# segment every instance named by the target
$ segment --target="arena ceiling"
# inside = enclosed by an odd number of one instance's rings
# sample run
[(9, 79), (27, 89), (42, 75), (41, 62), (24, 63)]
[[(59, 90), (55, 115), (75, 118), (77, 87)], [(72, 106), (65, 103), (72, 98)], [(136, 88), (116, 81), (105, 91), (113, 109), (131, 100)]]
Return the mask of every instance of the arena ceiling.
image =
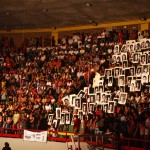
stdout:
[(31, 29), (58, 28), (74, 26), (89, 25), (93, 24), (94, 25), (102, 23), (106, 23), (122, 21), (135, 20), (143, 18), (143, 19), (150, 18), (150, 4), (149, 0), (1, 0), (0, 3), (1, 8), (0, 11), (0, 30), (26, 29)]

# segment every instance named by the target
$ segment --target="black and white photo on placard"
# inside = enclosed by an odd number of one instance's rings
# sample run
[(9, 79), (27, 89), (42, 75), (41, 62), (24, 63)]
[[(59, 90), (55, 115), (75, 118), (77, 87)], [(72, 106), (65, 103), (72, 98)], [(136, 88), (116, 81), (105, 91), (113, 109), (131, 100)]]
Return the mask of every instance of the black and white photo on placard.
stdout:
[(114, 70), (114, 77), (117, 78), (118, 78), (118, 77), (120, 74), (120, 68), (119, 67), (115, 67)]
[(84, 87), (84, 90), (82, 90), (86, 93), (84, 94), (87, 95), (89, 94), (89, 87)]
[(127, 52), (126, 44), (123, 44), (121, 48), (121, 52)]
[(145, 44), (145, 49), (146, 49), (150, 48), (150, 39), (146, 39)]
[(99, 80), (98, 83), (99, 86), (103, 86), (104, 80), (102, 79), (103, 80)]
[(96, 92), (96, 103), (99, 104), (100, 103), (101, 93), (102, 92)]
[(93, 114), (93, 113), (95, 109), (95, 104), (93, 103), (89, 103), (89, 106), (88, 113)]
[(128, 66), (128, 61), (126, 60), (125, 59), (122, 63), (122, 67), (125, 68), (129, 67)]
[(80, 97), (81, 99), (85, 97), (85, 92), (82, 90), (81, 89), (77, 95), (77, 97)]
[(116, 64), (117, 56), (118, 55), (113, 55), (112, 58), (112, 64)]
[(131, 60), (133, 64), (133, 59), (134, 55), (135, 52), (130, 52), (130, 55), (129, 60)]
[(80, 97), (76, 97), (75, 100), (75, 109), (81, 109), (81, 98)]
[(119, 67), (119, 75), (123, 75), (124, 73), (124, 69), (121, 67)]
[(130, 44), (129, 48), (129, 52), (133, 52), (134, 50), (134, 43), (133, 43), (131, 44)]
[(118, 103), (124, 105), (125, 105), (127, 97), (127, 93), (121, 93), (120, 96)]
[(62, 98), (63, 104), (68, 106), (69, 104), (70, 106), (70, 100), (69, 96), (66, 96)]
[(65, 124), (70, 124), (71, 120), (70, 119), (70, 113), (65, 113)]
[(117, 65), (121, 64), (121, 55), (117, 55), (116, 60), (116, 64), (119, 64)]
[(142, 74), (143, 66), (137, 66), (136, 71), (136, 75), (137, 77), (141, 77)]
[(145, 94), (149, 94), (150, 92), (150, 86), (144, 86), (143, 91)]
[(140, 64), (142, 65), (146, 65), (146, 54), (142, 54), (141, 56), (140, 54)]
[(54, 114), (48, 114), (48, 125), (50, 125), (54, 122), (53, 121)]
[(135, 67), (130, 67), (129, 72), (130, 76), (135, 76)]
[(109, 76), (112, 76), (112, 70), (110, 69), (105, 69), (105, 75), (107, 79)]
[(104, 93), (101, 93), (101, 103), (106, 103), (106, 93), (102, 92)]
[(134, 92), (135, 90), (135, 84), (136, 80), (132, 80), (131, 83), (130, 88), (130, 92)]
[(132, 79), (133, 79), (133, 76), (127, 76), (127, 83), (128, 87), (130, 87)]
[(118, 78), (118, 86), (124, 86), (125, 84), (125, 75), (119, 75)]
[(87, 114), (88, 108), (88, 103), (82, 103), (82, 107), (83, 115)]
[(108, 86), (113, 86), (113, 76), (110, 76), (108, 79)]
[(91, 103), (95, 103), (96, 95), (97, 94), (93, 93), (88, 95), (89, 101)]
[(145, 39), (140, 39), (141, 44), (141, 48), (142, 50), (147, 49), (148, 49), (150, 44), (148, 43), (150, 43), (149, 39), (143, 38)]
[(60, 123), (61, 125), (65, 124), (65, 113), (61, 113)]
[(99, 92), (99, 86), (95, 86), (94, 89), (94, 93)]
[(102, 85), (100, 86), (99, 87), (99, 92), (104, 92), (104, 86)]
[(60, 119), (61, 117), (61, 108), (56, 108), (56, 119)]
[(126, 49), (128, 53), (130, 50), (130, 44), (126, 44)]
[(149, 75), (149, 73), (150, 65), (143, 65), (143, 66), (142, 70), (143, 68), (142, 74), (145, 75), (143, 74), (148, 75)]
[(126, 60), (127, 60), (127, 53), (121, 53), (121, 58), (122, 62)]
[(78, 111), (78, 116), (80, 120), (83, 120), (83, 111), (81, 110)]
[(140, 51), (141, 49), (141, 42), (135, 42), (134, 45), (134, 51)]
[(149, 79), (149, 75), (147, 74), (142, 74), (141, 81), (142, 84), (144, 84), (148, 83)]
[(115, 104), (114, 103), (116, 102), (112, 101), (109, 101), (108, 106), (108, 113), (114, 113), (115, 108)]
[(108, 110), (108, 102), (107, 104), (103, 104), (103, 110), (106, 114)]
[(133, 53), (133, 58), (132, 63), (138, 63), (139, 61), (139, 54), (137, 53)]
[(115, 45), (114, 48), (114, 54), (119, 54), (119, 45)]
[(141, 41), (141, 48), (142, 50), (145, 49), (145, 39)]
[(57, 119), (53, 119), (53, 124), (56, 129), (58, 125), (58, 120)]
[(125, 92), (125, 86), (119, 86), (119, 91), (121, 92)]
[(107, 92), (106, 97), (105, 103), (109, 103), (107, 102), (111, 101), (111, 94), (108, 94)]
[(140, 79), (136, 79), (135, 84), (135, 91), (141, 91), (141, 80)]

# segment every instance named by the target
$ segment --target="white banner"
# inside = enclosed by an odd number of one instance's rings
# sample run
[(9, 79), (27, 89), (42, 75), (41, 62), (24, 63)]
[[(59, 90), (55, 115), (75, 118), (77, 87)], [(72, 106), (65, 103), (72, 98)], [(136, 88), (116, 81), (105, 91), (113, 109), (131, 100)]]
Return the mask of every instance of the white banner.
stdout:
[(24, 135), (23, 139), (26, 141), (30, 141), (43, 142), (47, 142), (47, 131), (39, 132), (34, 132), (26, 130), (24, 130)]

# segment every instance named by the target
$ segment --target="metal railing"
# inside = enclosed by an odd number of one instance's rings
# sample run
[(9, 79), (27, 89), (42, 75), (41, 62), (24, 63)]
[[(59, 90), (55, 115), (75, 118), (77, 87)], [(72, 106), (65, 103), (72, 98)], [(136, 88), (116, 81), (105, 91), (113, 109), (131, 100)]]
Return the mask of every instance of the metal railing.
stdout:
[[(80, 144), (81, 142), (85, 142), (89, 144), (89, 147), (92, 147), (92, 149), (97, 148), (101, 149), (108, 148), (119, 150), (119, 149), (124, 150), (149, 150), (150, 148), (150, 140), (144, 140), (132, 138), (126, 138), (114, 137), (116, 136), (112, 133), (108, 134), (103, 133), (97, 134), (85, 134), (81, 133), (77, 134), (77, 135), (72, 132), (64, 131), (48, 131), (47, 140), (49, 141), (68, 142), (72, 142), (72, 137), (78, 144), (78, 149), (80, 149)], [(0, 137), (19, 138), (23, 138), (24, 130), (25, 129), (10, 128), (0, 128)], [(41, 132), (41, 130), (27, 129), (26, 129), (34, 132)], [(55, 133), (59, 136), (56, 137), (52, 137), (53, 133)]]

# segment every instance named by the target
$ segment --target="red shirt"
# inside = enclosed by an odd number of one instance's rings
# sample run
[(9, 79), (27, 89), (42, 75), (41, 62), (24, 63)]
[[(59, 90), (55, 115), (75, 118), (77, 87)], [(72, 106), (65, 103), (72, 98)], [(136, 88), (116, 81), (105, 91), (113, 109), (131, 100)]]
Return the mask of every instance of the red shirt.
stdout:
[(74, 121), (74, 130), (75, 128), (78, 133), (80, 127), (81, 121), (79, 118), (75, 118)]

